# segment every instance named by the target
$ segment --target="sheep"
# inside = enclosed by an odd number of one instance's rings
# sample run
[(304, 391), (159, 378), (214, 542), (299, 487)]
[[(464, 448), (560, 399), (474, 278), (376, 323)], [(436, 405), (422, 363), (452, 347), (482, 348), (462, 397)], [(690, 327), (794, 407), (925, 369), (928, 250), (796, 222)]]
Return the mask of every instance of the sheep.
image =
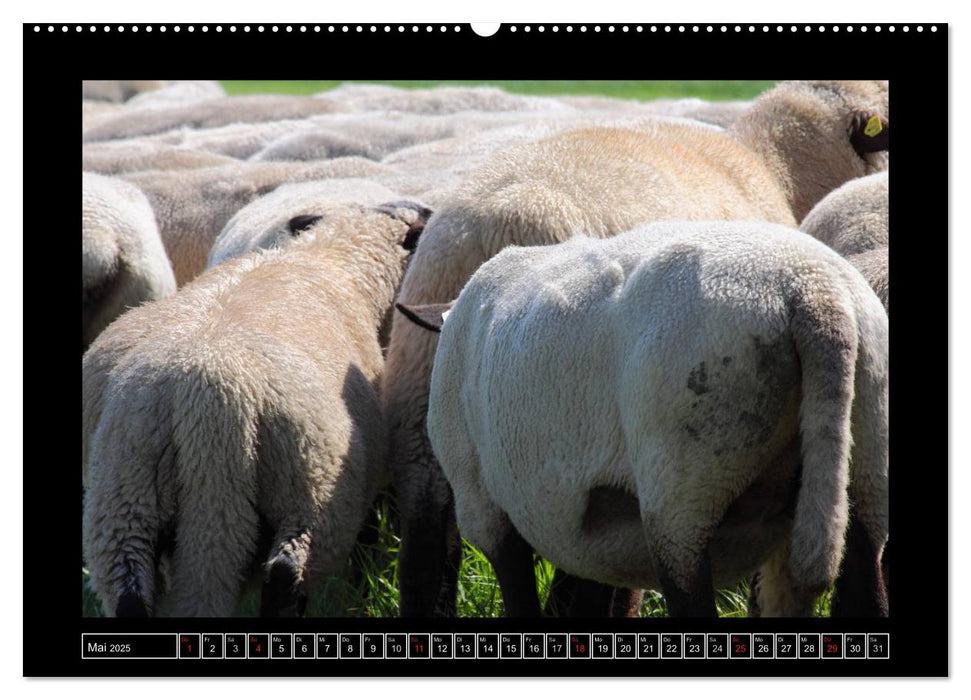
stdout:
[(286, 119), (282, 120), (250, 124), (232, 124), (220, 127), (201, 129), (179, 128), (151, 136), (116, 140), (112, 142), (117, 144), (147, 142), (165, 144), (227, 156), (239, 159), (248, 159), (271, 143), (285, 136), (294, 134), (311, 127), (313, 123), (311, 119)]
[(882, 246), (846, 257), (863, 275), (882, 302), (889, 313), (889, 246)]
[(889, 244), (889, 171), (851, 180), (831, 192), (817, 204), (801, 223), (800, 229), (825, 243), (841, 254), (848, 257)]
[(98, 143), (85, 145), (82, 149), (82, 166), (84, 170), (110, 175), (151, 170), (181, 170), (234, 164), (236, 160), (227, 156), (153, 142), (132, 139), (123, 141)]
[[(484, 162), (437, 210), (401, 287), (403, 304), (430, 304), (454, 298), (477, 268), (507, 245), (543, 245), (564, 241), (578, 231), (603, 239), (647, 222), (665, 219), (754, 219), (794, 227), (818, 196), (879, 163), (877, 148), (885, 148), (889, 128), (885, 86), (879, 83), (784, 83), (764, 94), (726, 131), (700, 124), (653, 121), (636, 126), (582, 128), (509, 149)], [(392, 474), (403, 519), (399, 568), (403, 615), (425, 617), (433, 613), (441, 586), (450, 600), (460, 548), (451, 523), (451, 496), (423, 431), (435, 341), (409, 324), (393, 323), (383, 398), (392, 436)], [(865, 134), (875, 120), (882, 130), (872, 138)], [(804, 163), (788, 154), (811, 150)], [(809, 175), (820, 162), (825, 164), (816, 181)], [(455, 600), (445, 601), (444, 613), (449, 614)], [(391, 165), (404, 151), (385, 161)]]
[(176, 81), (162, 81), (158, 80), (150, 81), (114, 80), (105, 81), (92, 80), (84, 80), (82, 84), (82, 99), (119, 103), (125, 102), (130, 98), (141, 93), (161, 89)]
[(341, 209), (351, 203), (369, 207), (400, 198), (393, 191), (367, 179), (336, 179), (286, 184), (244, 206), (228, 222), (213, 244), (208, 257), (207, 267), (211, 267), (259, 248), (276, 248), (287, 243), (294, 235), (300, 235), (315, 218), (326, 214), (336, 207)]
[(233, 215), (246, 204), (285, 183), (333, 178), (365, 177), (390, 172), (389, 168), (369, 160), (357, 158), (343, 158), (306, 164), (245, 163), (186, 171), (157, 171), (127, 174), (122, 177), (143, 190), (151, 203), (157, 219), (162, 240), (173, 266), (177, 282), (180, 287), (205, 269), (207, 258), (213, 242)]
[[(791, 228), (760, 222), (665, 222), (646, 225), (604, 241), (580, 236), (555, 246), (509, 247), (476, 270), (447, 314), (430, 324), (441, 329), (430, 386), (427, 428), (431, 444), (452, 489), (458, 526), (463, 536), (484, 552), (496, 569), (508, 616), (539, 615), (532, 556), (534, 550), (571, 574), (618, 586), (661, 589), (673, 616), (716, 616), (713, 587), (734, 584), (786, 543), (792, 592), (790, 608), (763, 613), (811, 616), (813, 599), (837, 578), (847, 536), (847, 555), (872, 576), (868, 599), (885, 602), (878, 557), (888, 535), (888, 324), (885, 310), (858, 271), (832, 250)], [(847, 533), (850, 496), (861, 531)], [(842, 614), (887, 614), (865, 607)]]
[(888, 166), (889, 134), (889, 97), (887, 81), (799, 81), (782, 83), (758, 97), (751, 109), (738, 118), (727, 131), (729, 135), (759, 155), (786, 194), (796, 220), (800, 223), (817, 202), (834, 189), (849, 180), (885, 170)]
[(137, 94), (126, 102), (126, 107), (144, 109), (177, 106), (226, 96), (225, 91), (218, 82), (201, 80), (199, 81), (177, 81), (172, 84), (158, 89)]
[(682, 117), (704, 122), (724, 128), (729, 126), (752, 105), (748, 101), (734, 101), (710, 102), (696, 98), (660, 99), (645, 101), (626, 100), (596, 96), (564, 96), (557, 98), (566, 105), (586, 111), (631, 115), (656, 115)]
[(349, 85), (345, 84), (334, 89), (315, 94), (316, 98), (326, 99), (336, 104), (341, 112), (395, 111), (426, 115), (438, 115), (469, 111), (484, 112), (534, 111), (573, 111), (555, 98), (511, 94), (495, 87), (439, 87), (431, 89), (402, 89), (389, 86)]
[(124, 111), (124, 104), (86, 99), (82, 101), (82, 133), (96, 124), (109, 120)]
[(301, 118), (334, 111), (335, 105), (329, 100), (303, 97), (276, 95), (248, 95), (215, 98), (189, 104), (155, 108), (151, 110), (135, 110), (127, 111), (114, 118), (96, 125), (84, 132), (83, 138), (85, 142), (90, 142), (157, 134), (181, 127), (206, 128), (238, 123), (256, 123)]
[[(373, 497), (374, 486), (385, 466), (386, 434), (377, 393), (383, 362), (376, 332), (390, 310), (396, 288), (428, 212), (400, 203), (370, 210), (350, 210), (324, 218), (284, 249), (255, 251), (211, 270), (170, 298), (140, 307), (116, 321), (91, 347), (83, 360), (83, 546), (92, 586), (110, 616), (232, 616), (248, 570), (256, 561), (264, 564), (262, 615), (299, 614), (306, 591), (345, 562)], [(257, 549), (261, 534), (269, 538), (268, 550)]]
[(113, 320), (127, 309), (146, 301), (163, 298), (175, 292), (175, 277), (161, 242), (152, 209), (144, 195), (137, 187), (120, 180), (86, 172), (82, 176), (82, 349), (86, 348)]

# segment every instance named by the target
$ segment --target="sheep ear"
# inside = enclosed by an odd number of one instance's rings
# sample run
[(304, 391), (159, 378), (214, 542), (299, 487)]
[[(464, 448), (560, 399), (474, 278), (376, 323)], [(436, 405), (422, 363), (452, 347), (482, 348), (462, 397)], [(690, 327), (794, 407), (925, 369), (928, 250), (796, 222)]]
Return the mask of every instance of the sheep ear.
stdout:
[(877, 113), (860, 112), (853, 116), (850, 129), (850, 141), (857, 153), (862, 156), (867, 153), (889, 150), (889, 122)]
[(320, 215), (300, 215), (293, 218), (288, 222), (288, 228), (291, 235), (297, 235), (303, 231), (308, 229), (324, 217)]
[(443, 325), (455, 302), (453, 301), (446, 304), (438, 304), (410, 306), (400, 303), (395, 304), (396, 308), (406, 317), (418, 326), (434, 332), (440, 332)]
[(428, 220), (432, 214), (432, 210), (418, 203), (410, 201), (395, 201), (372, 208), (377, 211), (409, 224), (410, 226), (404, 237), (401, 244), (403, 248), (409, 251), (414, 251), (417, 247), (419, 238)]

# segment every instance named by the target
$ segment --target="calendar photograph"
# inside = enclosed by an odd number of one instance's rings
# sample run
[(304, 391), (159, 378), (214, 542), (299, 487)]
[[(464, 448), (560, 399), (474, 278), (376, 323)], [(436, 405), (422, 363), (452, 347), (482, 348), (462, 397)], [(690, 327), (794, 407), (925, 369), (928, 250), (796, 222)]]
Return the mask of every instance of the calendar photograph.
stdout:
[[(878, 71), (859, 80), (89, 80), (81, 83), (82, 329), (82, 613), (83, 617), (534, 618), (880, 618), (889, 616), (889, 108), (893, 82)], [(706, 645), (685, 638), (685, 654)]]

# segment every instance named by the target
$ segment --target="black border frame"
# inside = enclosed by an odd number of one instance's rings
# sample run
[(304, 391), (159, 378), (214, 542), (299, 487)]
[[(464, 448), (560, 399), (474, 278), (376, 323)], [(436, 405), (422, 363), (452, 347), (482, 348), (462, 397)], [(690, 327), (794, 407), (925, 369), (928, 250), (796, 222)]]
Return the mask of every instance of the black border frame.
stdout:
[[(926, 368), (945, 364), (945, 336), (925, 330), (947, 327), (947, 275), (941, 244), (927, 245), (924, 232), (942, 237), (947, 230), (948, 25), (914, 25), (835, 25), (731, 25), (690, 23), (663, 25), (567, 25), (504, 25), (494, 37), (477, 37), (468, 25), (405, 25), (404, 33), (375, 23), (323, 25), (228, 25), (161, 25), (125, 25), (105, 34), (103, 25), (24, 25), (25, 214), (43, 213), (43, 229), (78, 230), (80, 215), (80, 80), (158, 77), (177, 79), (469, 79), (622, 79), (627, 80), (889, 78), (895, 122), (891, 194), (892, 268), (896, 288), (890, 346), (897, 369), (891, 388), (891, 515), (895, 555), (893, 615), (887, 620), (823, 619), (780, 620), (718, 619), (703, 623), (674, 620), (426, 620), (323, 618), (291, 621), (251, 619), (126, 621), (79, 616), (76, 563), (80, 558), (80, 472), (77, 468), (80, 382), (76, 355), (78, 313), (60, 299), (76, 297), (79, 241), (50, 253), (47, 237), (25, 227), (26, 261), (43, 260), (43, 283), (25, 291), (25, 376), (35, 379), (25, 401), (25, 444), (33, 447), (24, 466), (24, 674), (30, 676), (527, 676), (942, 676), (948, 674), (948, 508), (946, 380), (928, 381)], [(81, 660), (78, 643), (82, 632), (183, 632), (188, 629), (204, 632), (749, 632), (890, 633), (891, 660), (465, 660), (214, 661)]]

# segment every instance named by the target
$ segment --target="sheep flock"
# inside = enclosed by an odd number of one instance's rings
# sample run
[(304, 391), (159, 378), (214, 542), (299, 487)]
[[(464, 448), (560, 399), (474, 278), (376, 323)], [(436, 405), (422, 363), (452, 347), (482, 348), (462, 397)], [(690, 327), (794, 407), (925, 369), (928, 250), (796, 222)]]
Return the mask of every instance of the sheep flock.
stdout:
[[(889, 609), (889, 85), (876, 81), (783, 81), (749, 102), (520, 95), (489, 87), (400, 88), (351, 82), (312, 96), (230, 95), (212, 81), (88, 81), (82, 91), (82, 384), (83, 584), (102, 614), (118, 617), (354, 614), (312, 602), (334, 596), (335, 581), (367, 597), (377, 582), (365, 569), (369, 560), (395, 572), (392, 616), (457, 616), (463, 552), (480, 552), (494, 571), (505, 616), (638, 616), (648, 595), (663, 601), (670, 616), (714, 617), (717, 588), (747, 594), (750, 616), (884, 617)], [(539, 593), (535, 562), (543, 560), (551, 579)]]

